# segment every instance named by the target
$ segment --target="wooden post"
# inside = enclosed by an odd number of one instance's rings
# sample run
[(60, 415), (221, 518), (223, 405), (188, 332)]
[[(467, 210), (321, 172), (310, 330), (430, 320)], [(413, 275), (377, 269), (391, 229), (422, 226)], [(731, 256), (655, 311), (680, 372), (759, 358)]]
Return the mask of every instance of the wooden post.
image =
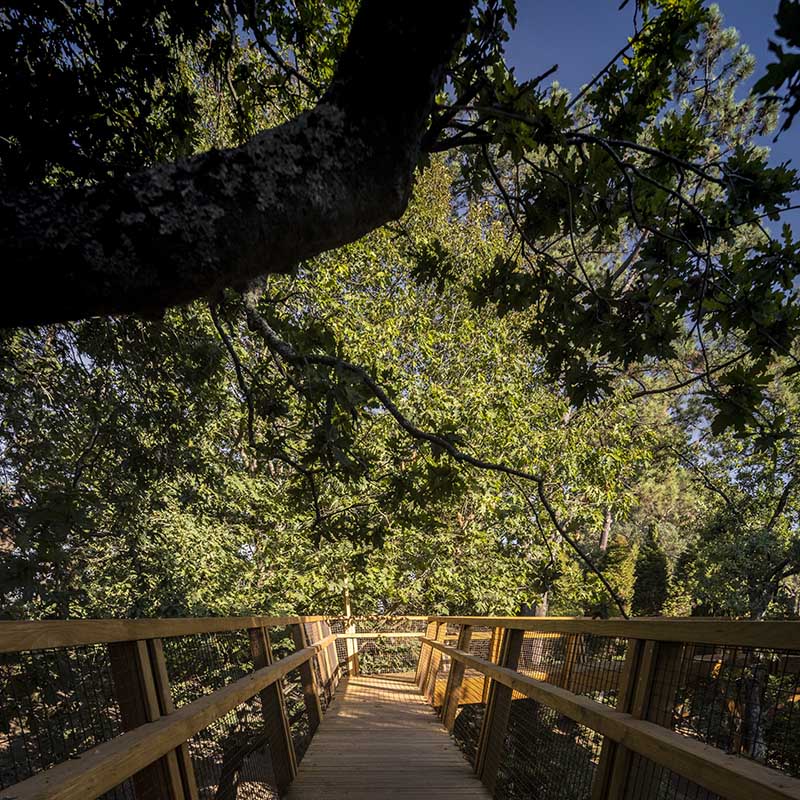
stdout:
[[(322, 683), (321, 691), (323, 691), (327, 701), (329, 701), (332, 693), (332, 678), (331, 669), (328, 660), (328, 648), (326, 647), (317, 654), (316, 658)], [(324, 635), (321, 621), (317, 621), (311, 624), (314, 631), (314, 641), (317, 642), (321, 641)]]
[[(326, 647), (326, 657), (331, 680), (330, 689), (330, 694), (332, 698), (337, 688), (340, 674), (340, 670), (335, 640)], [(320, 624), (322, 637), (325, 638), (331, 634), (331, 628), (328, 620), (323, 620)]]
[[(435, 704), (436, 692), (436, 679), (443, 654), (438, 650), (432, 649), (427, 667), (427, 675), (423, 690), (423, 694), (425, 694), (431, 704)], [(447, 623), (445, 622), (439, 624), (434, 637), (437, 642), (444, 642), (447, 631)]]
[[(427, 674), (432, 649), (429, 645), (421, 644), (415, 677), (415, 682), (422, 692), (424, 683)], [(435, 638), (438, 627), (437, 622), (428, 622), (426, 626), (425, 638), (431, 639)]]
[[(146, 640), (109, 643), (108, 647), (110, 663), (116, 698), (120, 708), (122, 728), (126, 732), (146, 723), (159, 719), (162, 713), (154, 674)], [(177, 756), (173, 751), (134, 775), (132, 780), (135, 797), (139, 800), (185, 800)]]
[[(684, 645), (679, 642), (667, 642), (630, 640), (620, 684), (617, 710), (629, 712), (635, 719), (645, 719), (667, 728), (671, 727), (676, 688), (679, 684)], [(635, 754), (623, 746), (604, 742), (592, 792), (592, 800), (622, 800), (625, 796)]]
[[(297, 773), (297, 763), (283, 691), (283, 680), (278, 680), (265, 688), (260, 693), (261, 705), (277, 789), (281, 795), (285, 792)], [(255, 669), (259, 669), (273, 663), (271, 643), (267, 629), (262, 627), (249, 628), (250, 647)]]
[(565, 651), (565, 655), (563, 667), (559, 682), (560, 686), (568, 690), (571, 688), (572, 674), (579, 650), (580, 644), (582, 637), (580, 634), (570, 634), (566, 636)]
[[(322, 715), (318, 688), (311, 660), (302, 663), (298, 669), (300, 674), (304, 695), (304, 700), (308, 716), (309, 734), (313, 736), (320, 723)], [(291, 625), (296, 651), (309, 646), (303, 623)]]
[[(591, 800), (605, 800), (610, 796), (611, 784), (615, 774), (619, 776), (627, 771), (627, 762), (624, 766), (621, 762), (626, 756), (621, 755), (623, 751), (629, 755), (629, 752), (610, 739), (604, 737), (597, 769), (593, 779)], [(644, 643), (642, 640), (630, 639), (626, 651), (626, 656), (620, 680), (616, 706), (617, 710), (627, 713), (631, 712), (639, 665)], [(617, 768), (618, 758), (620, 762)]]
[[(502, 756), (502, 749), (510, 715), (513, 692), (511, 688), (492, 680), (488, 700), (481, 729), (476, 760), (476, 772), (489, 791), (490, 795), (494, 794), (497, 774)], [(517, 668), (525, 632), (517, 629), (505, 629), (501, 651), (500, 665), (513, 670)]]
[[(359, 676), (359, 665), (358, 644), (357, 640), (348, 638), (346, 640), (347, 666), (349, 675), (355, 677)], [(345, 634), (356, 633), (356, 627), (352, 619), (352, 610), (349, 589), (345, 587), (343, 596), (345, 624)]]
[[(488, 660), (496, 664), (500, 664), (501, 654), (501, 648), (503, 637), (504, 629), (499, 627), (492, 628), (489, 649)], [(489, 698), (489, 694), (491, 683), (490, 679), (484, 678), (482, 694), (482, 703), (487, 705)]]
[[(448, 732), (452, 732), (462, 692), (462, 686), (465, 670), (465, 663), (458, 661), (451, 661), (450, 673), (442, 709), (442, 722)], [(457, 649), (464, 651), (469, 650), (472, 633), (472, 626), (463, 624), (460, 628)]]
[[(157, 695), (162, 715), (173, 713), (175, 708), (161, 639), (153, 639), (147, 641), (150, 660), (154, 675)], [(189, 749), (188, 743), (184, 742), (174, 753), (180, 774), (186, 800), (199, 800), (199, 794), (194, 767)]]

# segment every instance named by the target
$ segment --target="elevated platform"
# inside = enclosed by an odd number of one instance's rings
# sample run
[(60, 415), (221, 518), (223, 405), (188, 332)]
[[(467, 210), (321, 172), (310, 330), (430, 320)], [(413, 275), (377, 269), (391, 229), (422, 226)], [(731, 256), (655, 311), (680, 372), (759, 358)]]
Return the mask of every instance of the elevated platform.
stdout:
[(360, 800), (388, 798), (425, 798), (429, 800), (448, 800), (490, 797), (414, 683), (413, 675), (396, 675), (353, 677), (340, 684), (336, 696), (301, 762), (298, 774), (287, 795), (288, 800), (315, 800), (341, 798)]

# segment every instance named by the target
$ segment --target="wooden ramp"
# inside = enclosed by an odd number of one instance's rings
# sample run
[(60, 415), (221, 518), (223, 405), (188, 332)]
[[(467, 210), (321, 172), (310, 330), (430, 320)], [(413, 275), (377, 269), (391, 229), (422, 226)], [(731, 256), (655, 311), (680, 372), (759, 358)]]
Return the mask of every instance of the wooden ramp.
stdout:
[(411, 675), (379, 675), (351, 678), (340, 684), (336, 696), (301, 762), (298, 774), (287, 795), (288, 800), (318, 800), (352, 798), (360, 800), (388, 798), (423, 798), (431, 800), (490, 797), (419, 691)]

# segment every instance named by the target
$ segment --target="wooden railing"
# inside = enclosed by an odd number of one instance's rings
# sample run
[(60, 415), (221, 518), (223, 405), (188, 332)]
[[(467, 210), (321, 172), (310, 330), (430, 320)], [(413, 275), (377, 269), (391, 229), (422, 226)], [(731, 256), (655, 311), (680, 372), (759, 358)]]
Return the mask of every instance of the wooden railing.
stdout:
[[(187, 744), (193, 737), (251, 699), (258, 697), (277, 790), (283, 793), (297, 772), (297, 760), (282, 683), (290, 672), (298, 671), (309, 732), (312, 736), (321, 719), (321, 692), (334, 693), (340, 672), (335, 649), (336, 635), (331, 633), (326, 618), (289, 616), (191, 619), (49, 621), (0, 623), (0, 654), (23, 653), (27, 654), (102, 644), (106, 646), (115, 695), (125, 733), (48, 768), (0, 792), (2, 799), (27, 800), (50, 798), (61, 800), (89, 800), (130, 780), (136, 798), (168, 798), (172, 800), (193, 800), (199, 797), (197, 779)], [(233, 632), (245, 633), (253, 671), (176, 709), (164, 654), (164, 640), (202, 634), (219, 634)], [(295, 651), (274, 662), (269, 629), (288, 628), (294, 641)], [(17, 680), (7, 655), (2, 663), (5, 690)], [(25, 730), (16, 724), (16, 732), (19, 737)], [(48, 731), (48, 736), (58, 735), (60, 731)]]
[[(744, 706), (727, 712), (739, 721), (757, 728), (766, 712), (764, 696), (770, 676), (781, 675), (789, 687), (785, 702), (800, 703), (797, 675), (800, 671), (800, 622), (759, 622), (704, 619), (593, 620), (569, 618), (431, 617), (423, 640), (416, 681), (427, 698), (439, 709), (444, 725), (452, 732), (460, 705), (479, 704), (484, 714), (473, 759), (476, 772), (494, 797), (500, 775), (510, 767), (502, 762), (507, 751), (512, 700), (528, 699), (604, 737), (592, 777), (591, 796), (593, 800), (660, 797), (659, 786), (671, 786), (670, 797), (697, 796), (700, 788), (730, 800), (800, 798), (800, 781), (753, 759), (717, 747), (673, 730), (682, 691), (723, 692), (712, 687), (723, 671), (739, 671), (737, 689)], [(637, 778), (637, 787), (632, 776), (637, 759), (639, 773), (643, 762), (663, 769), (657, 780)], [(602, 664), (585, 657), (588, 639), (598, 645)], [(614, 707), (590, 696), (613, 693)], [(476, 637), (483, 638), (483, 655), (474, 654)], [(481, 691), (467, 690), (477, 680), (482, 684)], [(758, 719), (746, 703), (758, 704)], [(714, 703), (735, 699), (714, 695)], [(754, 755), (764, 757), (763, 740)], [(751, 729), (749, 738), (758, 740), (760, 733)], [(675, 786), (688, 786), (682, 794)]]
[[(539, 760), (552, 772), (555, 745), (581, 750), (582, 790), (574, 795), (595, 800), (658, 797), (666, 785), (669, 798), (718, 796), (735, 800), (799, 798), (800, 750), (781, 764), (762, 735), (780, 714), (787, 747), (800, 739), (800, 623), (711, 620), (609, 620), (485, 617), (338, 618), (288, 616), (196, 619), (0, 622), (0, 682), (17, 717), (0, 707), (0, 757), (24, 764), (16, 783), (9, 787), (8, 770), (0, 771), (0, 800), (43, 798), (89, 800), (124, 784), (126, 798), (188, 800), (215, 794), (201, 768), (216, 757), (215, 780), (221, 785), (260, 748), (269, 753), (269, 779), (280, 794), (286, 791), (342, 674), (368, 666), (382, 643), (393, 643), (390, 656), (421, 641), (416, 667), (416, 682), (465, 751), (492, 797), (526, 796), (520, 789)], [(727, 731), (724, 741), (689, 725), (697, 703), (711, 703), (713, 722)], [(113, 720), (94, 737), (74, 734), (94, 715)], [(238, 728), (251, 712), (259, 719), (245, 748)], [(563, 797), (563, 786), (548, 792), (539, 787), (535, 797)], [(27, 744), (43, 752), (38, 761), (24, 748)], [(61, 736), (72, 749), (47, 744)], [(472, 730), (475, 742), (461, 742)]]
[[(412, 625), (427, 618), (394, 618), (374, 632), (358, 632), (364, 618), (337, 619), (318, 616), (0, 622), (0, 685), (6, 697), (0, 708), (0, 800), (32, 800), (41, 798), (88, 800), (123, 785), (138, 800), (197, 800), (203, 793), (190, 750), (205, 751), (210, 745), (193, 739), (251, 701), (260, 706), (262, 736), (254, 736), (256, 744), (267, 744), (269, 764), (261, 775), (282, 795), (295, 777), (301, 756), (291, 728), (302, 728), (306, 740), (312, 737), (344, 671), (358, 672), (358, 643), (393, 639), (419, 641), (423, 633), (397, 629), (399, 620)], [(192, 694), (200, 696), (176, 708), (176, 681), (170, 679), (169, 656), (176, 644), (188, 642), (189, 674)], [(72, 740), (74, 727), (92, 722), (93, 714), (103, 730), (116, 721), (121, 732), (86, 749), (51, 746), (53, 740)], [(242, 646), (247, 667), (242, 676), (215, 687), (215, 670), (231, 676)], [(41, 698), (52, 688), (62, 699), (72, 691), (66, 712), (55, 713)], [(279, 631), (291, 652), (276, 661), (269, 631)], [(300, 711), (288, 708), (286, 679), (294, 673)], [(19, 766), (35, 773), (11, 785), (1, 779)], [(75, 655), (88, 647), (89, 669), (75, 673)], [(48, 751), (35, 770), (37, 760), (25, 748)], [(347, 650), (347, 657), (336, 652), (338, 639)], [(372, 628), (381, 627), (383, 618), (370, 618)], [(226, 779), (224, 763), (215, 779)], [(217, 655), (219, 663), (205, 663)], [(343, 630), (332, 634), (332, 626)]]

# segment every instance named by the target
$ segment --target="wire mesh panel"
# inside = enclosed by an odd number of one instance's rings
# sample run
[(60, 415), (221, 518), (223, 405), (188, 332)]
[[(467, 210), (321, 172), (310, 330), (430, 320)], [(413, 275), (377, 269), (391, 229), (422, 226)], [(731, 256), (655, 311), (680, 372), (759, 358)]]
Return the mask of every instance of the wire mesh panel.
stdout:
[(122, 732), (120, 709), (116, 699), (108, 649), (104, 644), (20, 652), (0, 655), (0, 788), (5, 788), (45, 768), (73, 757)]
[(356, 639), (356, 643), (359, 661), (359, 670), (361, 674), (407, 673), (415, 670), (419, 656), (420, 648), (420, 639), (404, 636), (396, 637), (391, 634), (425, 633), (426, 620), (422, 618), (417, 619), (401, 617), (375, 617), (373, 618), (355, 618), (352, 623), (356, 633), (380, 634), (380, 638), (370, 639)]
[(501, 748), (494, 798), (500, 800), (590, 800), (592, 783), (602, 744), (602, 736), (553, 710), (515, 692), (512, 696), (511, 708), (506, 733), (502, 740), (488, 745)]
[(628, 638), (602, 636), (591, 634), (583, 634), (574, 637), (574, 659), (569, 670), (565, 687), (577, 694), (583, 695), (609, 706), (616, 707), (619, 688), (628, 646)]
[(739, 754), (794, 776), (800, 775), (800, 652), (767, 648), (727, 647), (699, 644), (687, 644), (679, 648), (681, 657), (673, 659), (670, 668), (658, 671), (653, 680), (653, 695), (666, 697), (671, 717), (660, 722), (683, 734), (733, 754)]
[[(473, 768), (476, 762), (478, 742), (485, 712), (489, 680), (480, 672), (468, 666), (464, 670), (458, 707), (456, 713), (452, 736)], [(468, 652), (472, 655), (488, 660), (496, 659), (498, 652), (496, 645), (499, 636), (492, 627), (475, 626), (472, 631)]]
[(481, 701), (460, 705), (457, 710), (452, 735), (453, 739), (459, 747), (470, 764), (475, 768), (478, 744), (482, 725), (486, 710), (486, 703)]
[[(261, 698), (256, 696), (203, 730), (189, 741), (189, 749), (201, 797), (216, 800), (278, 798)], [(200, 634), (164, 639), (164, 651), (175, 704), (179, 707), (217, 690), (250, 673), (255, 669), (248, 630), (234, 630), (217, 633)], [(307, 726), (303, 727), (304, 712), (302, 688), (296, 671), (287, 676), (283, 683), (294, 743), (299, 746), (298, 757), (304, 752), (308, 742)], [(271, 628), (270, 633), (274, 661), (283, 658), (296, 650), (289, 628)]]
[(238, 707), (213, 723), (189, 740), (189, 749), (192, 759), (199, 793), (201, 800), (277, 800), (277, 793), (266, 729), (259, 698), (255, 698)]
[(223, 632), (194, 634), (185, 636), (165, 638), (162, 643), (175, 706), (180, 707), (229, 684), (253, 671), (254, 667), (247, 630), (233, 630)]
[(299, 670), (293, 670), (286, 675), (283, 682), (284, 694), (293, 743), (298, 762), (301, 760), (307, 749), (311, 739), (311, 732), (308, 714), (305, 702), (301, 676)]
[(615, 706), (628, 643), (628, 639), (587, 634), (543, 633), (530, 631), (525, 633), (517, 671), (534, 678), (566, 688), (575, 693), (586, 696), (610, 706)]
[(685, 777), (679, 775), (638, 755), (634, 755), (631, 760), (631, 764), (625, 791), (625, 800), (724, 800)]

